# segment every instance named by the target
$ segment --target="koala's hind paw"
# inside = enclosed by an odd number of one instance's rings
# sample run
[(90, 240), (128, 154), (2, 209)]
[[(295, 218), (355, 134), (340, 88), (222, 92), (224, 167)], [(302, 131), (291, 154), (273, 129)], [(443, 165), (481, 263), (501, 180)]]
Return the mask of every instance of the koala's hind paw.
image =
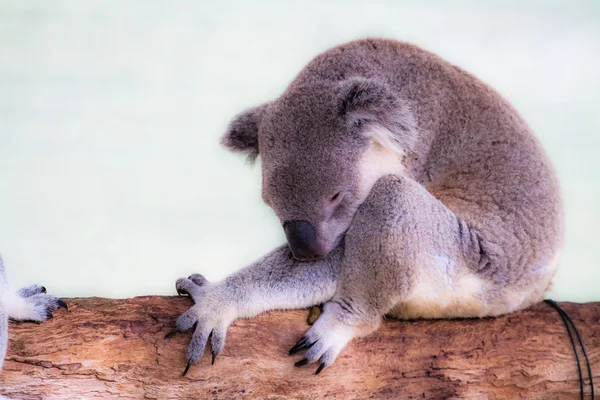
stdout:
[(326, 367), (330, 366), (335, 360), (343, 348), (356, 336), (355, 329), (345, 324), (341, 320), (331, 308), (325, 308), (323, 313), (303, 337), (290, 349), (289, 354), (292, 355), (302, 350), (307, 349), (303, 359), (295, 363), (296, 368), (319, 361), (320, 364), (315, 373), (318, 374)]
[(66, 302), (61, 299), (47, 293), (45, 286), (35, 285), (22, 288), (15, 293), (9, 293), (4, 299), (8, 315), (12, 320), (35, 322), (41, 323), (47, 319), (53, 318), (53, 312), (61, 307), (68, 310), (68, 306)]
[[(174, 332), (184, 332), (194, 328), (194, 332), (189, 345), (187, 355), (188, 362), (183, 374), (186, 375), (192, 365), (200, 360), (209, 341), (211, 349), (212, 359), (211, 363), (214, 364), (216, 358), (222, 351), (224, 347), (227, 328), (236, 317), (234, 307), (230, 304), (231, 298), (222, 289), (219, 285), (210, 284), (200, 275), (196, 274), (186, 278), (177, 279), (176, 288), (179, 294), (188, 294), (193, 300), (195, 305), (184, 313), (177, 319)], [(166, 336), (170, 337), (172, 332)]]

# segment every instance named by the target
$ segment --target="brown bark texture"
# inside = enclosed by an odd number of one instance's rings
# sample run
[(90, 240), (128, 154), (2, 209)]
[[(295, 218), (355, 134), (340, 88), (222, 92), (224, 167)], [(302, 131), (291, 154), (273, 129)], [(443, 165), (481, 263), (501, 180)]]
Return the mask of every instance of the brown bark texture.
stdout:
[[(177, 316), (191, 306), (191, 300), (181, 297), (139, 297), (130, 299), (79, 298), (67, 299), (70, 311), (58, 310), (53, 319), (42, 324), (10, 322), (9, 347), (4, 369), (0, 374), (0, 394), (9, 398), (30, 399), (218, 399), (253, 398), (344, 399), (348, 398), (403, 399), (487, 398), (492, 399), (570, 399), (579, 397), (579, 381), (575, 358), (565, 327), (557, 312), (546, 304), (541, 303), (523, 311), (496, 318), (453, 320), (385, 321), (376, 333), (353, 341), (345, 348), (332, 366), (315, 375), (316, 365), (297, 368), (292, 364), (302, 356), (289, 356), (287, 352), (308, 328), (306, 310), (269, 312), (251, 319), (237, 321), (229, 328), (225, 350), (211, 367), (210, 351), (183, 377), (189, 333), (184, 333), (165, 339)], [(600, 394), (600, 303), (560, 303), (578, 327), (588, 351), (596, 384), (596, 393)], [(590, 391), (585, 365), (582, 364), (588, 399)]]

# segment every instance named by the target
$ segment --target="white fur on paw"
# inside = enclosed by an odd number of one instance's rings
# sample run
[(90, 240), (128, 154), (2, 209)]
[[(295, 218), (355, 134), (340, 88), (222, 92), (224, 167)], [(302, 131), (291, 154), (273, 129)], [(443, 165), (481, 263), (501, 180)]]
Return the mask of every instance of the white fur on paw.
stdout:
[(317, 374), (324, 368), (332, 364), (342, 350), (352, 339), (355, 335), (353, 329), (343, 323), (331, 312), (330, 313), (324, 312), (311, 328), (297, 344), (290, 351), (290, 355), (304, 348), (308, 348), (302, 360), (298, 361), (295, 365), (299, 367), (319, 361), (320, 363)]
[(3, 295), (3, 299), (6, 312), (9, 318), (20, 321), (28, 321), (41, 322), (52, 317), (52, 312), (61, 306), (66, 307), (66, 303), (54, 296), (45, 293), (40, 290), (37, 294), (32, 294), (27, 290), (27, 297), (22, 297), (22, 289), (18, 292), (8, 292)]

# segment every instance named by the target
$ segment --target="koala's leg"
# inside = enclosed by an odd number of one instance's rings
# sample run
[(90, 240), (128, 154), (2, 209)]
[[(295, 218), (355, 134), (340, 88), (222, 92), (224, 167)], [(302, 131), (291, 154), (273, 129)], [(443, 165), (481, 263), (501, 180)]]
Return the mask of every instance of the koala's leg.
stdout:
[(293, 259), (290, 249), (286, 245), (276, 249), (258, 261), (218, 283), (209, 283), (199, 273), (186, 278), (179, 279), (176, 284), (177, 291), (181, 294), (189, 294), (195, 303), (193, 307), (179, 317), (176, 323), (176, 331), (186, 331), (196, 326), (188, 350), (188, 364), (184, 373), (188, 370), (191, 364), (199, 361), (210, 337), (213, 360), (223, 350), (227, 328), (235, 319), (251, 317), (268, 310), (304, 308), (330, 300), (335, 292), (338, 279), (343, 246), (336, 248), (323, 260), (300, 263)]
[[(346, 236), (344, 253), (337, 290), (333, 298), (325, 304), (323, 314), (290, 352), (294, 353), (302, 348), (308, 348), (304, 358), (295, 364), (299, 366), (320, 361), (317, 373), (333, 362), (341, 350), (352, 338), (369, 334), (378, 328), (383, 317), (409, 296), (423, 267), (437, 258), (444, 258), (463, 265), (467, 262), (468, 254), (461, 239), (461, 231), (469, 229), (451, 211), (419, 184), (407, 178), (387, 175), (376, 183), (368, 197), (359, 209)], [(432, 272), (434, 280), (446, 280), (446, 274), (454, 272), (445, 268)], [(437, 290), (428, 286), (427, 290)]]

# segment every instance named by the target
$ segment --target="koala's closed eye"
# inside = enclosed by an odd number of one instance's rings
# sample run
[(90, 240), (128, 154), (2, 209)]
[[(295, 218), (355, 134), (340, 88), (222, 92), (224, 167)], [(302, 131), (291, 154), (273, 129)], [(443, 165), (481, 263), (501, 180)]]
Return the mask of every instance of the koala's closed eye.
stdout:
[(327, 206), (331, 208), (332, 207), (337, 207), (344, 199), (347, 192), (347, 190), (337, 190), (335, 193), (328, 198), (328, 202)]

